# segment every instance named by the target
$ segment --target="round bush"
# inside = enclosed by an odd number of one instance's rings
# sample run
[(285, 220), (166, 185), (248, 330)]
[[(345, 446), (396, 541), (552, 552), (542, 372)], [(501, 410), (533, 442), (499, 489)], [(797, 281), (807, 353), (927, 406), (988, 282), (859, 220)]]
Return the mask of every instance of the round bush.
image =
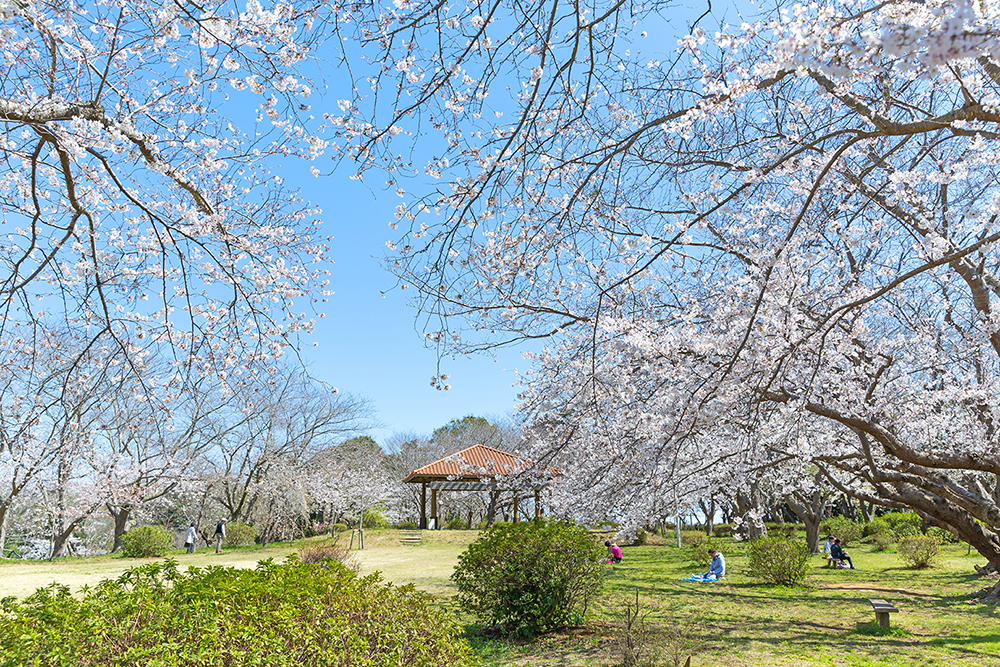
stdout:
[(852, 542), (856, 542), (862, 537), (863, 529), (863, 525), (843, 517), (838, 516), (826, 519), (821, 522), (820, 527), (821, 535), (825, 536), (831, 534), (841, 539), (842, 546), (846, 547)]
[(713, 526), (713, 536), (717, 538), (724, 537), (732, 536), (734, 531), (731, 525), (724, 524), (720, 525)]
[(396, 529), (407, 530), (413, 530), (418, 528), (418, 524), (416, 522), (408, 521), (402, 521), (396, 524)]
[(254, 569), (210, 568), (179, 571), (176, 561), (157, 562), (127, 571), (116, 581), (105, 581), (76, 598), (64, 587), (53, 584), (20, 602), (10, 597), (0, 602), (0, 665), (86, 665), (90, 667), (116, 667), (120, 665), (157, 665), (161, 667), (194, 667), (198, 665), (266, 665), (270, 667), (342, 667), (346, 665), (444, 667), (464, 667), (474, 663), (468, 645), (457, 637), (461, 630), (454, 618), (438, 608), (430, 596), (411, 587), (384, 585), (376, 574), (361, 579), (338, 563), (326, 560), (323, 567), (304, 564), (293, 556), (280, 565), (264, 560)]
[(448, 530), (464, 530), (468, 528), (468, 523), (464, 520), (457, 517), (447, 522), (447, 523), (444, 527)]
[(495, 527), (486, 531), (461, 555), (452, 578), (457, 584), (459, 604), (485, 623), (496, 626), (507, 635), (533, 636), (550, 629), (581, 621), (588, 601), (601, 587), (603, 575), (602, 559), (606, 552), (583, 527), (555, 522), (534, 521)]
[(870, 536), (882, 534), (887, 534), (891, 535), (893, 531), (891, 526), (884, 518), (876, 518), (865, 524), (864, 535), (866, 536)]
[(871, 536), (868, 539), (872, 545), (874, 550), (881, 552), (886, 551), (892, 547), (895, 543), (895, 534), (891, 531), (877, 533)]
[(225, 530), (226, 534), (226, 543), (235, 546), (246, 546), (255, 544), (257, 537), (257, 531), (251, 526), (247, 524), (238, 522), (231, 522), (226, 524)]
[(721, 550), (717, 541), (707, 539), (703, 539), (693, 543), (686, 549), (689, 562), (692, 566), (706, 570), (711, 559), (708, 553), (709, 549)]
[(162, 557), (172, 548), (173, 540), (172, 532), (160, 526), (147, 525), (133, 528), (122, 534), (122, 551), (124, 556), (130, 558), (143, 558)]
[(748, 567), (750, 574), (769, 583), (784, 585), (794, 585), (803, 581), (808, 570), (808, 563), (811, 553), (807, 546), (799, 542), (794, 542), (783, 538), (767, 537), (750, 542), (747, 547)]
[(335, 523), (330, 525), (330, 529), (332, 533), (338, 533), (347, 531), (349, 528), (346, 524), (340, 523)]
[(898, 553), (912, 568), (921, 569), (931, 566), (941, 550), (937, 539), (931, 536), (914, 536), (902, 539), (898, 545)]
[(902, 522), (896, 525), (894, 529), (894, 533), (897, 539), (914, 536), (917, 536), (921, 534), (918, 527), (908, 523)]

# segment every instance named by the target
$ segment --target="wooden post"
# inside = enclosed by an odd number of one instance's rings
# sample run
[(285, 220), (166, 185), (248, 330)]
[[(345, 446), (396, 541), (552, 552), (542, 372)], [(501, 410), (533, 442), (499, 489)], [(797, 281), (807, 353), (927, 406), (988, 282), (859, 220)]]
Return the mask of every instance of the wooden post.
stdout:
[(437, 489), (432, 487), (431, 492), (431, 517), (434, 522), (434, 529), (439, 529), (438, 521), (437, 500)]
[(513, 523), (517, 524), (519, 521), (519, 516), (518, 512), (519, 508), (519, 499), (516, 491), (514, 495), (513, 506)]
[(420, 522), (419, 527), (422, 529), (427, 529), (426, 498), (426, 489), (427, 485), (424, 481), (421, 485), (420, 516)]
[(535, 510), (535, 516), (536, 520), (541, 519), (542, 515), (541, 504), (541, 495), (540, 490), (536, 489), (534, 492)]

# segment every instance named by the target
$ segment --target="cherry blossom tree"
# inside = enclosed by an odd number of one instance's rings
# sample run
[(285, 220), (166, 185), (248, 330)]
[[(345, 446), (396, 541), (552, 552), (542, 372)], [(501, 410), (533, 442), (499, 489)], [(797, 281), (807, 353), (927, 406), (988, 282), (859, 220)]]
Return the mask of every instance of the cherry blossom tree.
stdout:
[[(215, 1), (192, 4), (169, 2), (36, 2), (1, 0), (0, 40), (5, 58), (0, 90), (0, 211), (6, 229), (0, 249), (0, 338), (35, 350), (30, 337), (15, 335), (14, 327), (70, 330), (93, 345), (108, 344), (122, 357), (122, 370), (142, 376), (149, 358), (168, 352), (173, 365), (165, 377), (175, 387), (189, 373), (231, 375), (235, 367), (277, 357), (313, 326), (310, 304), (325, 299), (324, 242), (317, 232), (318, 212), (270, 171), (276, 158), (314, 159), (327, 145), (312, 129), (307, 109), (312, 88), (302, 73), (321, 40), (328, 13), (323, 3), (295, 2), (235, 4)], [(234, 109), (257, 109), (234, 119)]]
[[(382, 91), (391, 76), (397, 95), (367, 114), (369, 142), (358, 156), (376, 164), (376, 143), (421, 123), (440, 130), (447, 143), (424, 169), (442, 184), (420, 188), (398, 209), (407, 234), (391, 244), (390, 268), (419, 292), (418, 304), (433, 324), (427, 336), (447, 349), (470, 350), (523, 340), (550, 339), (525, 387), (527, 419), (553, 428), (549, 447), (572, 447), (585, 468), (652, 483), (666, 470), (724, 466), (731, 475), (789, 456), (808, 460), (837, 490), (869, 502), (913, 509), (967, 541), (994, 564), (1000, 564), (1000, 457), (996, 424), (998, 355), (997, 158), (1000, 57), (997, 6), (968, 0), (833, 0), (769, 10), (732, 26), (696, 27), (674, 47), (632, 56), (665, 5), (471, 3), (453, 8), (401, 2), (370, 32), (383, 51)], [(769, 428), (783, 428), (782, 447), (761, 436)], [(801, 430), (829, 431), (826, 440), (794, 437)], [(359, 129), (364, 108), (348, 114)]]

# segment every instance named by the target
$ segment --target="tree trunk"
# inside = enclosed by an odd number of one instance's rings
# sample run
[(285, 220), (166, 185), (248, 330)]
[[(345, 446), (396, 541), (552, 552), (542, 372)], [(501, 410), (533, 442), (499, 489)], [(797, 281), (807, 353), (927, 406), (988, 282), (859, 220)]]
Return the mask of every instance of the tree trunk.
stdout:
[(117, 553), (123, 548), (122, 538), (128, 520), (130, 516), (131, 509), (127, 507), (122, 507), (116, 511), (110, 504), (106, 506), (114, 521), (113, 542), (111, 553)]
[(491, 490), (489, 496), (489, 502), (487, 510), (487, 529), (493, 527), (496, 517), (497, 501), (498, 503), (499, 492), (495, 490)]
[(0, 559), (4, 558), (7, 532), (8, 516), (9, 503), (0, 503)]

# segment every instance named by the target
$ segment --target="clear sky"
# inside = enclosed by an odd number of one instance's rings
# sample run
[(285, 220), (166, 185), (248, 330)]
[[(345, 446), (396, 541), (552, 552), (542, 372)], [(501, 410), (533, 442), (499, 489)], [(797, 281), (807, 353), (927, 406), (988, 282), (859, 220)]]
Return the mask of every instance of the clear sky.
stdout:
[(302, 348), (312, 375), (345, 391), (371, 399), (382, 426), (371, 433), (380, 443), (395, 430), (427, 434), (453, 419), (469, 415), (502, 416), (513, 412), (517, 391), (514, 369), (528, 370), (519, 350), (499, 350), (495, 359), (485, 356), (442, 360), (441, 372), (449, 375), (450, 391), (440, 391), (430, 386), (430, 379), (438, 372), (436, 351), (425, 346), (422, 332), (417, 329), (415, 309), (406, 302), (411, 293), (393, 289), (396, 279), (380, 266), (386, 241), (398, 237), (388, 224), (395, 221), (394, 208), (401, 200), (391, 191), (385, 192), (348, 179), (351, 170), (344, 165), (332, 175), (296, 177), (306, 197), (324, 209), (324, 232), (333, 235), (330, 254), (333, 258), (331, 285), (335, 293), (323, 310), (327, 315), (317, 323), (316, 335)]
[[(380, 443), (395, 430), (427, 434), (451, 420), (472, 414), (480, 416), (501, 416), (513, 413), (517, 392), (515, 370), (527, 371), (529, 365), (518, 348), (498, 350), (494, 359), (488, 356), (444, 360), (440, 371), (450, 376), (451, 391), (439, 391), (429, 385), (438, 368), (435, 350), (424, 347), (424, 339), (416, 323), (417, 312), (406, 299), (413, 293), (394, 290), (381, 297), (381, 293), (395, 286), (395, 280), (380, 264), (386, 241), (398, 239), (398, 233), (389, 229), (389, 222), (395, 222), (394, 207), (402, 201), (390, 190), (382, 190), (378, 172), (368, 172), (371, 188), (350, 178), (352, 166), (344, 163), (333, 173), (314, 178), (307, 173), (308, 165), (290, 165), (286, 172), (303, 191), (304, 196), (324, 209), (324, 232), (334, 236), (330, 253), (335, 261), (330, 282), (335, 294), (323, 310), (327, 314), (318, 324), (315, 336), (302, 347), (312, 375), (343, 390), (368, 398), (373, 403), (382, 426), (370, 432)], [(676, 34), (685, 33), (689, 23), (706, 9), (703, 0), (681, 0), (663, 22), (639, 28), (650, 30), (650, 39), (637, 48), (637, 59), (641, 50), (673, 52)], [(728, 1), (716, 8), (716, 18), (736, 19)], [(326, 92), (323, 104), (334, 105), (338, 96), (334, 86)], [(314, 165), (326, 172), (332, 165), (327, 161)], [(750, 7), (753, 3), (740, 2), (736, 5)], [(422, 150), (434, 152), (433, 147), (424, 146)]]

